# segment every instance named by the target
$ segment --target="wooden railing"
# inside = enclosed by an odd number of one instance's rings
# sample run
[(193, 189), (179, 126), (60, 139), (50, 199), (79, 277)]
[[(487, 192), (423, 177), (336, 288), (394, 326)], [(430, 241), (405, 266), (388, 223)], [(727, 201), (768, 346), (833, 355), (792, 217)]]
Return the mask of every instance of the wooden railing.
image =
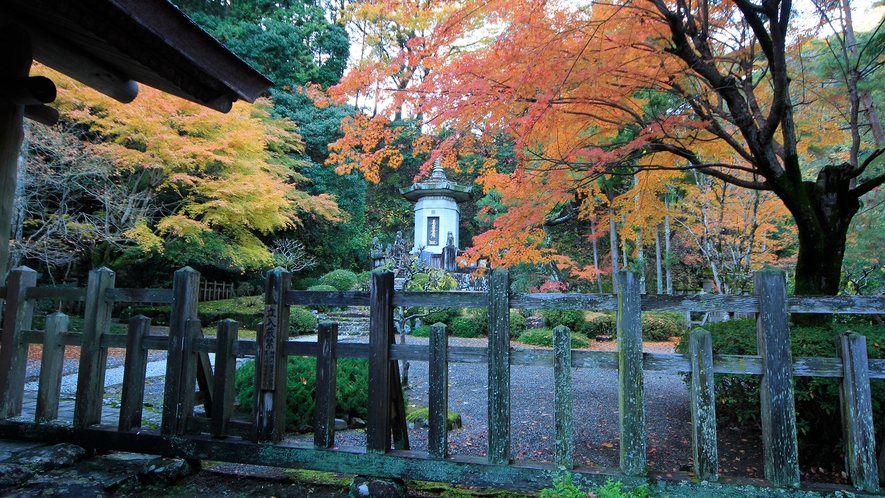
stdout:
[[(279, 268), (267, 274), (264, 320), (255, 340), (239, 340), (235, 321), (220, 322), (216, 338), (204, 338), (196, 315), (200, 275), (187, 267), (175, 273), (172, 290), (115, 289), (113, 272), (103, 268), (92, 272), (86, 289), (36, 288), (36, 272), (20, 267), (12, 272), (6, 287), (5, 321), (0, 340), (0, 437), (52, 442), (66, 441), (93, 448), (349, 473), (521, 489), (548, 487), (555, 473), (566, 471), (593, 483), (612, 476), (638, 484), (648, 479), (643, 378), (646, 371), (691, 373), (693, 468), (699, 480), (719, 480), (713, 377), (717, 374), (761, 375), (761, 412), (765, 479), (776, 486), (800, 485), (792, 376), (816, 376), (840, 378), (848, 473), (856, 490), (879, 491), (869, 378), (885, 378), (885, 360), (867, 360), (864, 337), (849, 333), (841, 336), (833, 358), (793, 358), (789, 349), (787, 313), (881, 313), (885, 308), (884, 298), (788, 298), (782, 273), (762, 271), (755, 276), (756, 296), (640, 296), (637, 274), (618, 274), (620, 294), (510, 294), (507, 270), (492, 271), (488, 293), (451, 292), (427, 293), (394, 292), (391, 273), (374, 272), (370, 292), (311, 292), (290, 290), (290, 275)], [(572, 420), (581, 413), (571, 400), (571, 369), (588, 367), (619, 370), (620, 471), (610, 474), (574, 465)], [(642, 353), (641, 316), (643, 310), (757, 312), (758, 356), (713, 356), (710, 333), (700, 330), (691, 333), (689, 355)], [(554, 462), (514, 461), (511, 454), (510, 369), (521, 365), (550, 366), (555, 372)], [(556, 328), (552, 350), (511, 348), (508, 316), (511, 308), (617, 310), (618, 352), (572, 351), (567, 327)], [(446, 429), (449, 363), (484, 363), (488, 365), (488, 456), (481, 458), (449, 454)], [(394, 344), (393, 307), (422, 306), (489, 309), (488, 347), (449, 347), (444, 326), (433, 326), (429, 345)], [(336, 447), (334, 430), (336, 359), (347, 357), (369, 359), (369, 404), (365, 448)], [(316, 343), (287, 341), (289, 306), (306, 304), (370, 306), (369, 344), (338, 344), (336, 324), (320, 324)], [(315, 431), (313, 444), (284, 442), (286, 356), (317, 356)], [(410, 451), (397, 360), (429, 362), (429, 423), (427, 452)], [(168, 351), (161, 427), (156, 431), (141, 426), (145, 361), (148, 349)], [(169, 336), (152, 336), (147, 317), (133, 317), (127, 336), (108, 333), (114, 302), (171, 303)], [(108, 347), (127, 348), (119, 422), (116, 427), (100, 425), (106, 360)], [(45, 331), (30, 330), (35, 299), (85, 300), (84, 332), (68, 333), (64, 314), (49, 315)], [(72, 424), (47, 423), (57, 418), (64, 346), (80, 346), (80, 366)], [(233, 420), (235, 359), (255, 357), (255, 407), (250, 420)], [(28, 343), (44, 344), (35, 421), (20, 420)], [(195, 414), (194, 404), (203, 404), (206, 414)], [(208, 353), (215, 353), (214, 372), (208, 361)]]

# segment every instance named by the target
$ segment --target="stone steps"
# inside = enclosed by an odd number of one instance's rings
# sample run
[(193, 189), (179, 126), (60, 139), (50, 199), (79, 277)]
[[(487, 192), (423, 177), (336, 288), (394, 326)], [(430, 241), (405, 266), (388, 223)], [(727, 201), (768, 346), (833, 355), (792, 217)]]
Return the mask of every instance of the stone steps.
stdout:
[(350, 307), (345, 310), (339, 311), (333, 311), (325, 313), (320, 313), (317, 317), (319, 322), (329, 322), (338, 323), (340, 336), (349, 336), (368, 335), (369, 327), (369, 313), (368, 309), (354, 307)]

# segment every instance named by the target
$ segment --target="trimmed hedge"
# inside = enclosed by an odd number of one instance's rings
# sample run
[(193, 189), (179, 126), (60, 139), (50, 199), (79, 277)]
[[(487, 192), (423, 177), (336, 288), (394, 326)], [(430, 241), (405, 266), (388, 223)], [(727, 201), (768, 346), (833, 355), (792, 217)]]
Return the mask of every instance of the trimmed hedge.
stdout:
[[(643, 340), (652, 341), (665, 341), (673, 337), (682, 336), (687, 329), (687, 321), (681, 312), (656, 311), (654, 312), (644, 312), (641, 319)], [(617, 327), (617, 320), (615, 314), (591, 312), (587, 316), (587, 320), (582, 326), (580, 331), (590, 337), (594, 338), (600, 335), (616, 335)]]
[(576, 310), (543, 309), (540, 314), (545, 319), (545, 325), (552, 329), (560, 325), (564, 325), (573, 331), (580, 331), (585, 321), (584, 311)]
[[(479, 322), (466, 317), (457, 317), (453, 319), (452, 324), (449, 329), (454, 337), (467, 338), (477, 338), (483, 336)], [(487, 328), (487, 322), (482, 322), (486, 324), (486, 330)]]
[(591, 312), (587, 314), (587, 320), (579, 331), (589, 337), (594, 338), (600, 335), (610, 335), (614, 336), (616, 333), (616, 318), (614, 314), (610, 313)]
[[(286, 431), (296, 432), (304, 426), (313, 424), (315, 405), (316, 357), (288, 357), (287, 369), (286, 404)], [(368, 359), (339, 358), (337, 362), (336, 403), (336, 417), (348, 420), (353, 417), (367, 418), (368, 397)], [(251, 412), (254, 406), (255, 360), (249, 360), (236, 371), (236, 385), (238, 400), (242, 408)]]
[[(549, 347), (553, 347), (553, 330), (548, 328), (530, 329), (524, 331), (518, 338), (518, 342), (530, 345)], [(573, 332), (571, 335), (571, 348), (587, 348), (590, 344), (590, 339), (585, 335), (579, 332)]]
[(295, 307), (290, 307), (289, 336), (315, 334), (317, 329), (317, 320), (316, 316), (311, 310)]
[(327, 285), (332, 287), (339, 291), (349, 291), (356, 287), (358, 281), (358, 277), (354, 272), (349, 270), (337, 269), (325, 274), (319, 278), (319, 285)]
[[(839, 449), (842, 436), (838, 387), (838, 378), (794, 377), (798, 438), (803, 445), (818, 444), (825, 450)], [(789, 330), (792, 357), (836, 357), (835, 339), (838, 335), (849, 330), (866, 336), (869, 358), (885, 358), (885, 328), (866, 324), (838, 324), (827, 327), (794, 327)], [(716, 375), (715, 382), (717, 421), (723, 426), (755, 427), (760, 424), (759, 389), (759, 377), (746, 375)], [(721, 355), (757, 355), (755, 320), (749, 319), (706, 324), (703, 328), (710, 331), (713, 339), (713, 353)], [(881, 428), (885, 422), (885, 383), (880, 379), (871, 379), (871, 386), (875, 427)], [(677, 346), (677, 352), (686, 354), (690, 346), (687, 333)]]

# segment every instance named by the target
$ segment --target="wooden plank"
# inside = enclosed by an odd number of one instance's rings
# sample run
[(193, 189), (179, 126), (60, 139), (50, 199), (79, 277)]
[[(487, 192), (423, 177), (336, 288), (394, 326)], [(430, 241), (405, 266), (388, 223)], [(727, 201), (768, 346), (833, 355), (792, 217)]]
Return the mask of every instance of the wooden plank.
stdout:
[(782, 272), (771, 270), (756, 272), (754, 276), (754, 287), (760, 303), (760, 311), (757, 317), (757, 348), (762, 361), (763, 372), (760, 384), (760, 400), (765, 478), (778, 486), (797, 487), (800, 479), (799, 470), (791, 354), (790, 350), (785, 278)]
[(0, 420), (21, 416), (28, 347), (22, 341), (22, 330), (30, 329), (33, 316), (33, 302), (25, 298), (27, 289), (36, 285), (37, 273), (26, 267), (17, 267), (10, 272), (7, 281), (7, 290), (2, 332), (0, 332)]
[(188, 372), (185, 366), (191, 353), (190, 342), (192, 338), (187, 321), (196, 317), (198, 301), (200, 273), (189, 267), (185, 267), (175, 272), (173, 278), (173, 297), (169, 320), (169, 348), (167, 354), (167, 365), (164, 389), (164, 401), (161, 426), (162, 433), (166, 435), (177, 435), (186, 433), (186, 421), (193, 411), (193, 389), (195, 371)]
[(438, 323), (431, 326), (429, 344), (428, 385), (428, 452), (429, 458), (443, 459), (448, 456), (448, 358), (448, 338), (445, 324)]
[[(196, 365), (196, 378), (198, 390), (197, 394), (198, 404), (202, 405), (206, 416), (211, 418), (213, 413), (213, 402), (215, 378), (209, 356), (207, 352), (202, 352), (192, 351), (195, 355)], [(191, 345), (198, 340), (203, 339), (202, 326), (192, 341)]]
[(144, 346), (144, 339), (150, 335), (151, 319), (142, 315), (138, 315), (130, 318), (128, 328), (126, 351), (118, 430), (123, 431), (137, 430), (141, 428), (147, 363), (147, 350)]
[(609, 294), (587, 294), (565, 293), (560, 294), (544, 293), (514, 293), (510, 299), (511, 307), (519, 309), (558, 309), (581, 310), (617, 310), (617, 297)]
[(285, 435), (285, 426), (287, 361), (282, 349), (288, 335), (289, 306), (285, 301), (285, 296), (291, 285), (291, 275), (280, 267), (267, 272), (265, 295), (265, 310), (263, 324), (258, 330), (257, 339), (259, 349), (255, 364), (256, 371), (255, 406), (254, 422), (256, 431), (255, 440), (261, 442), (279, 442)]
[(444, 292), (397, 292), (393, 298), (393, 307), (427, 307), (450, 308), (486, 308), (488, 305), (488, 295), (484, 292), (458, 291), (448, 291)]
[(337, 378), (337, 357), (338, 323), (318, 323), (318, 345), (319, 355), (317, 356), (316, 371), (314, 431), (314, 446), (319, 449), (331, 448), (334, 444)]
[(702, 329), (696, 329), (690, 332), (690, 361), (692, 369), (691, 375), (690, 396), (692, 423), (692, 441), (693, 467), (698, 479), (705, 481), (719, 481), (719, 469), (713, 366), (712, 337), (709, 331)]
[(665, 311), (678, 311), (682, 312), (691, 311), (699, 312), (726, 311), (753, 313), (758, 311), (758, 300), (756, 296), (747, 296), (712, 294), (693, 294), (689, 295), (642, 295), (642, 311), (660, 310)]
[(617, 274), (619, 292), (618, 301), (617, 333), (619, 366), (619, 418), (620, 440), (620, 467), (626, 476), (642, 476), (647, 473), (646, 452), (646, 432), (644, 400), (641, 312), (638, 274), (622, 271)]
[(553, 330), (554, 372), (554, 430), (555, 434), (554, 463), (558, 469), (570, 469), (574, 468), (573, 417), (572, 409), (571, 340), (571, 331), (567, 327), (560, 325)]
[(59, 312), (55, 312), (46, 317), (46, 327), (43, 344), (41, 360), (38, 393), (35, 417), (36, 423), (54, 421), (58, 416), (59, 400), (62, 378), (65, 346), (61, 342), (60, 338), (61, 334), (67, 331), (68, 323), (68, 316)]
[(885, 296), (791, 296), (787, 298), (788, 308), (789, 313), (816, 313), (829, 314), (833, 313), (848, 314), (881, 314), (885, 308)]
[[(390, 414), (390, 424), (393, 441), (393, 448), (396, 450), (410, 450), (410, 445), (406, 417), (406, 412), (405, 401), (402, 384), (399, 362), (392, 360), (388, 362), (390, 373), (389, 372)], [(391, 328), (389, 338), (389, 347), (395, 345), (396, 334), (395, 329)]]
[(234, 344), (238, 339), (238, 322), (231, 319), (224, 319), (217, 324), (217, 335), (215, 355), (215, 377), (213, 389), (213, 407), (209, 432), (214, 437), (220, 437), (228, 435), (227, 430), (233, 411), (236, 394), (235, 386), (236, 362), (236, 357), (233, 352)]
[(370, 290), (371, 295), (368, 380), (369, 384), (366, 436), (367, 452), (386, 453), (390, 448), (391, 435), (390, 422), (390, 374), (389, 339), (393, 332), (393, 312), (392, 303), (394, 280), (392, 272), (375, 270), (372, 274)]
[(26, 299), (33, 300), (62, 301), (85, 301), (86, 297), (86, 289), (73, 287), (32, 287), (27, 289), (26, 294)]
[(334, 292), (320, 291), (297, 291), (289, 290), (285, 296), (285, 303), (288, 305), (316, 305), (339, 306), (369, 306), (370, 302), (370, 297), (369, 293), (356, 291), (350, 292), (332, 291)]
[(847, 332), (840, 335), (836, 340), (837, 351), (844, 364), (844, 375), (839, 385), (843, 431), (845, 466), (856, 490), (872, 493), (879, 493), (879, 472), (875, 453), (876, 443), (874, 428), (871, 389), (868, 376), (866, 337), (855, 333)]
[(148, 303), (173, 303), (174, 295), (172, 289), (150, 289), (122, 288), (116, 288), (108, 291), (107, 296), (108, 301), (117, 302)]
[(488, 384), (488, 460), (489, 464), (508, 465), (511, 455), (511, 433), (510, 363), (509, 290), (509, 274), (507, 270), (499, 267), (493, 270), (488, 282), (489, 292)]
[(88, 279), (83, 329), (73, 423), (76, 428), (84, 428), (101, 422), (101, 413), (104, 396), (104, 384), (108, 350), (100, 345), (102, 334), (108, 334), (110, 327), (112, 304), (103, 299), (108, 289), (114, 286), (115, 272), (103, 267), (91, 271)]

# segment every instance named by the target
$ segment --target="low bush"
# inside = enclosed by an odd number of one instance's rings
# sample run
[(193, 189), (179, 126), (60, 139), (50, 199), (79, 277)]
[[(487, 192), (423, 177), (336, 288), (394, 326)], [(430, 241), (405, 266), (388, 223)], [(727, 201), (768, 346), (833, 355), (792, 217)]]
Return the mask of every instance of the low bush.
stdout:
[(554, 328), (560, 325), (564, 325), (573, 331), (580, 331), (585, 321), (584, 311), (575, 310), (568, 310), (546, 309), (541, 311), (541, 315), (545, 321), (545, 325), (551, 328)]
[(587, 314), (586, 321), (581, 328), (580, 332), (591, 338), (595, 338), (601, 335), (610, 335), (614, 336), (616, 333), (616, 318), (614, 314), (610, 313), (591, 312)]
[[(518, 338), (518, 342), (525, 344), (538, 346), (553, 347), (553, 330), (549, 328), (543, 328), (541, 329), (529, 329), (524, 331)], [(585, 335), (579, 332), (572, 332), (571, 337), (571, 348), (587, 348), (590, 344), (590, 339)]]
[(465, 317), (457, 317), (452, 320), (452, 323), (449, 329), (454, 337), (465, 338), (475, 338), (482, 337), (481, 328), (476, 321)]
[[(828, 451), (839, 447), (842, 436), (838, 387), (838, 379), (815, 377), (794, 377), (794, 388), (798, 438), (803, 445), (820, 444), (819, 448)], [(724, 426), (756, 427), (760, 424), (759, 377), (747, 375), (716, 375), (715, 382), (717, 421)], [(793, 357), (836, 357), (835, 338), (849, 329), (866, 337), (869, 358), (885, 358), (885, 328), (863, 324), (837, 324), (829, 327), (793, 327), (790, 331), (790, 344)], [(711, 331), (714, 355), (757, 355), (756, 322), (750, 319), (706, 324), (704, 328)], [(874, 378), (871, 382), (875, 427), (882, 427), (885, 422), (885, 382)], [(685, 354), (689, 348), (689, 335), (685, 333), (677, 347), (677, 352)]]
[(461, 316), (461, 309), (455, 308), (448, 308), (431, 312), (426, 317), (422, 318), (422, 322), (430, 324), (439, 323), (443, 323), (450, 327), (451, 327), (453, 319)]
[[(316, 357), (295, 357), (289, 356), (287, 366), (286, 407), (286, 430), (294, 432), (306, 425), (314, 425), (316, 371)], [(337, 362), (336, 403), (336, 417), (347, 420), (353, 417), (367, 418), (368, 397), (368, 359), (339, 358)], [(247, 411), (251, 411), (254, 406), (255, 367), (254, 360), (249, 360), (236, 371), (236, 387), (239, 404)]]
[(423, 325), (412, 330), (411, 334), (415, 337), (429, 337), (431, 328), (430, 325)]
[(518, 337), (522, 332), (526, 330), (526, 317), (517, 311), (511, 311), (509, 316), (510, 324), (510, 332), (511, 336)]
[(464, 316), (475, 323), (476, 329), (476, 333), (482, 336), (487, 336), (489, 331), (489, 314), (487, 308), (473, 308), (465, 310)]
[(664, 341), (668, 340), (672, 337), (678, 337), (682, 336), (689, 326), (684, 314), (677, 312), (657, 311), (655, 312), (647, 312), (642, 314), (642, 335), (644, 340), (653, 341)]
[(358, 279), (357, 275), (353, 271), (340, 269), (337, 269), (325, 274), (319, 278), (319, 284), (333, 287), (339, 291), (350, 291), (357, 285)]
[(289, 333), (290, 336), (313, 334), (316, 333), (317, 327), (317, 319), (315, 314), (310, 310), (298, 307), (292, 307), (290, 310)]

